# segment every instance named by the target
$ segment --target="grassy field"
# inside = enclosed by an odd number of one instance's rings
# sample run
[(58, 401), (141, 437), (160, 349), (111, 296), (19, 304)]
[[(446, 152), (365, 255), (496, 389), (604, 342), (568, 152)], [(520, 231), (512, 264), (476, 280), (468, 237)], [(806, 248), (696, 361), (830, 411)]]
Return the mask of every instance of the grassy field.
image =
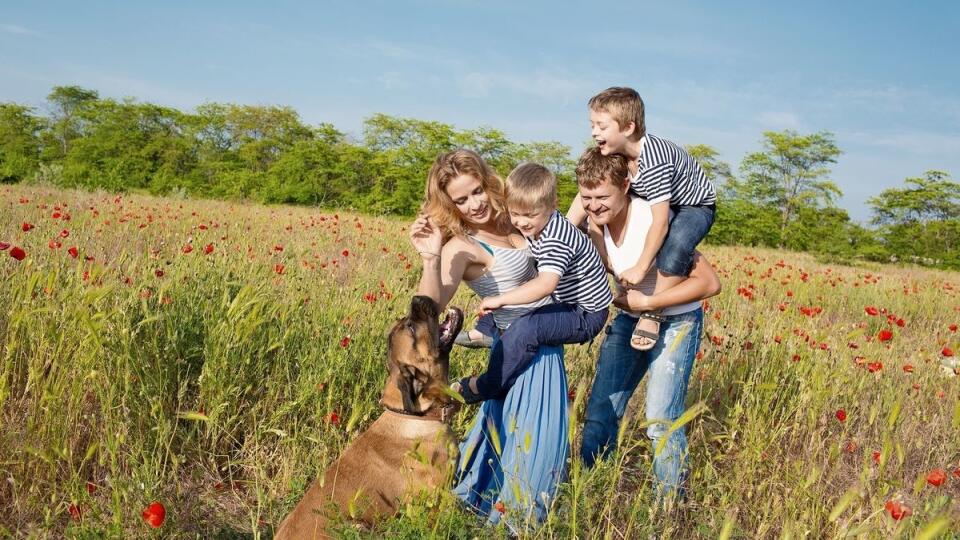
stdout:
[[(0, 190), (0, 315), (0, 537), (221, 538), (267, 537), (317, 474), (379, 414), (387, 329), (406, 309), (420, 273), (419, 260), (406, 239), (406, 221), (305, 208), (271, 207), (6, 186)], [(688, 406), (701, 412), (688, 424), (692, 468), (689, 500), (673, 509), (652, 508), (649, 487), (650, 450), (639, 413), (625, 426), (621, 454), (589, 472), (574, 460), (558, 501), (544, 526), (523, 533), (530, 538), (841, 538), (927, 538), (960, 536), (960, 380), (950, 366), (958, 347), (960, 275), (912, 268), (826, 266), (803, 254), (741, 248), (706, 248), (722, 276), (724, 292), (706, 303), (706, 333), (691, 381)], [(344, 528), (347, 537), (502, 537), (503, 530), (485, 530), (444, 492), (408, 506), (402, 515), (373, 532)], [(575, 442), (598, 346), (567, 347), (566, 365), (573, 392)], [(476, 372), (484, 362), (484, 352), (457, 349), (452, 356), (452, 375)], [(477, 299), (462, 291), (454, 303), (473, 313)], [(460, 413), (454, 428), (462, 434), (475, 408)]]

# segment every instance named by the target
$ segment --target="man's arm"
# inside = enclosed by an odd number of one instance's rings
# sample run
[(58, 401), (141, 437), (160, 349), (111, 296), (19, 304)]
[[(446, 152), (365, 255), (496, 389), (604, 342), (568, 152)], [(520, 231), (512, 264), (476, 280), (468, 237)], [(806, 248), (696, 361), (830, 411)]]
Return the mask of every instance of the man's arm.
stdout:
[(629, 290), (626, 295), (617, 298), (614, 304), (631, 311), (652, 311), (700, 300), (714, 296), (721, 291), (721, 281), (712, 266), (702, 254), (695, 252), (694, 257), (694, 262), (689, 278), (675, 286), (652, 296), (647, 296), (636, 290)]
[(581, 200), (579, 192), (575, 197), (565, 217), (575, 226), (578, 228), (587, 216)]

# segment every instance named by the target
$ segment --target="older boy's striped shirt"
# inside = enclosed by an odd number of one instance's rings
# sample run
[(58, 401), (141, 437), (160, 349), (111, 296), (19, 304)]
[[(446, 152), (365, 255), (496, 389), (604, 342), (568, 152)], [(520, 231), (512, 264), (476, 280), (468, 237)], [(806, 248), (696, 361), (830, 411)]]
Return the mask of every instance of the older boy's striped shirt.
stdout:
[(553, 295), (555, 301), (577, 305), (589, 312), (595, 312), (607, 307), (613, 299), (607, 280), (605, 268), (593, 243), (578, 229), (563, 216), (555, 210), (537, 239), (529, 239), (530, 250), (537, 261), (538, 271), (559, 274), (560, 279)]
[(667, 200), (671, 206), (686, 205), (703, 206), (717, 203), (715, 186), (707, 178), (696, 160), (682, 147), (670, 141), (647, 133), (642, 141), (642, 148), (638, 161), (638, 172), (631, 180), (631, 192), (653, 204)]

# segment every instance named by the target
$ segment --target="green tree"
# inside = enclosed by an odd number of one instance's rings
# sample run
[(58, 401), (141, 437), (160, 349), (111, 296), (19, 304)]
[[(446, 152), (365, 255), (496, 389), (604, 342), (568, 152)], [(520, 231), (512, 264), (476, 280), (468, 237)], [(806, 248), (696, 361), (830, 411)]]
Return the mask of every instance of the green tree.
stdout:
[(842, 151), (834, 144), (833, 135), (827, 132), (804, 135), (789, 130), (781, 132), (764, 132), (764, 151), (747, 154), (740, 167), (744, 178), (736, 185), (732, 186), (733, 190), (762, 205), (771, 205), (779, 211), (780, 247), (784, 247), (787, 229), (803, 208), (820, 208), (833, 205), (835, 197), (842, 193), (835, 183), (826, 178), (830, 171), (829, 164), (835, 163)]
[(733, 179), (733, 174), (729, 164), (719, 160), (719, 152), (711, 146), (703, 144), (689, 145), (685, 147), (688, 152), (698, 163), (709, 180), (710, 180), (719, 188)]
[(99, 100), (98, 92), (77, 86), (56, 86), (47, 97), (50, 108), (49, 129), (47, 133), (49, 140), (44, 149), (48, 159), (61, 159), (69, 153), (71, 142), (82, 135), (84, 126), (83, 112)]
[(32, 176), (39, 167), (40, 159), (40, 146), (39, 135), (44, 126), (43, 121), (33, 114), (32, 108), (12, 103), (0, 103), (0, 182), (7, 183), (19, 182)]
[(954, 183), (947, 172), (932, 170), (926, 172), (922, 178), (905, 178), (906, 187), (886, 189), (868, 201), (873, 211), (872, 223), (879, 226), (880, 236), (888, 254), (900, 259), (938, 261), (943, 265), (953, 268), (960, 268), (960, 184)]
[(107, 98), (87, 105), (76, 116), (84, 126), (82, 134), (72, 140), (67, 153), (63, 160), (64, 169), (63, 173), (64, 183), (71, 186), (99, 187), (120, 191), (130, 189), (151, 189), (160, 191), (157, 186), (169, 187), (177, 182), (173, 179), (187, 177), (195, 166), (195, 159), (191, 152), (190, 143), (183, 134), (182, 115), (175, 109), (129, 101), (119, 102)]

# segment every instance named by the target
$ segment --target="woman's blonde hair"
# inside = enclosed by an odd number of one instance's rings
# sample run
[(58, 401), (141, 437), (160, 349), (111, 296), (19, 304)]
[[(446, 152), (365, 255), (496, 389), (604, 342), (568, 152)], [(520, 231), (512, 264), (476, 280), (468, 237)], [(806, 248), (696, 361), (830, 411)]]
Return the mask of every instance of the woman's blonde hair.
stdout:
[(421, 209), (443, 233), (445, 239), (455, 236), (467, 236), (470, 227), (446, 191), (449, 182), (462, 175), (468, 175), (478, 179), (488, 197), (493, 219), (504, 224), (509, 223), (509, 217), (505, 210), (505, 191), (503, 181), (489, 165), (475, 152), (465, 149), (460, 149), (439, 155), (435, 160), (429, 172), (425, 188), (425, 201)]

